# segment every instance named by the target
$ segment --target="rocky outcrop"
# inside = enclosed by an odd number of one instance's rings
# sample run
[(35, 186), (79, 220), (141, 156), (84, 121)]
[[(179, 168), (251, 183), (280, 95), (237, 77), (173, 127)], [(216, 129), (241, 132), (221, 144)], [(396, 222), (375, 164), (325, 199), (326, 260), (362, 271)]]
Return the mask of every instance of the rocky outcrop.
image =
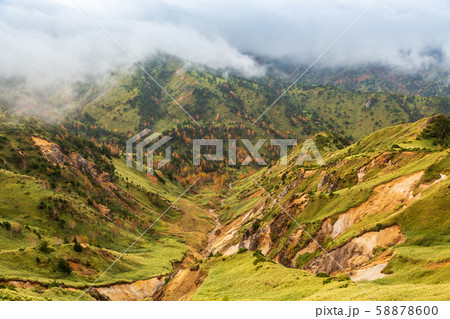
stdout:
[(253, 232), (252, 227), (251, 227), (245, 231), (239, 244), (239, 248), (245, 248), (249, 250), (254, 251), (258, 249), (265, 255), (271, 249), (272, 243), (270, 237), (270, 227), (271, 226), (267, 225)]
[(296, 180), (286, 185), (282, 190), (277, 197), (279, 199), (285, 197), (287, 193), (295, 188), (298, 184), (298, 180)]
[(283, 247), (277, 254), (273, 260), (287, 267), (293, 267), (294, 262), (292, 261), (296, 252), (301, 245), (303, 232), (303, 229), (299, 227), (299, 228), (295, 229), (289, 237), (286, 243)]
[(377, 247), (386, 247), (400, 243), (404, 240), (404, 236), (401, 231), (399, 226), (395, 225), (377, 232), (369, 232), (353, 239), (343, 246), (332, 251), (327, 254), (323, 254), (316, 258), (306, 265), (306, 269), (314, 273), (322, 272), (329, 274), (342, 271), (341, 267), (347, 270), (351, 270), (359, 267), (371, 260), (374, 256), (374, 249)]
[(143, 300), (148, 298), (152, 298), (154, 294), (164, 283), (164, 277), (157, 277), (150, 279), (137, 281), (130, 284), (118, 284), (105, 287), (96, 287), (95, 290), (102, 295), (106, 296), (109, 300), (116, 301), (132, 301)]
[(253, 251), (259, 249), (265, 256), (269, 251), (281, 237), (285, 234), (288, 229), (288, 226), (292, 219), (284, 212), (280, 212), (269, 225), (256, 229), (255, 225), (259, 224), (259, 221), (255, 221), (245, 232), (242, 237), (241, 241), (239, 244), (239, 248), (246, 248)]
[(38, 146), (44, 158), (50, 162), (55, 163), (53, 164), (62, 166), (66, 165), (69, 166), (79, 171), (85, 175), (90, 175), (99, 182), (103, 184), (108, 184), (111, 182), (111, 178), (109, 174), (103, 171), (94, 163), (82, 157), (80, 154), (70, 151), (65, 155), (57, 144), (38, 137), (32, 136), (32, 139), (36, 146)]
[(306, 253), (312, 253), (316, 251), (316, 250), (320, 250), (321, 248), (319, 244), (324, 242), (327, 237), (330, 237), (333, 229), (331, 220), (332, 219), (328, 218), (322, 223), (321, 227), (315, 236), (313, 240), (309, 238), (308, 239), (308, 244), (297, 252), (294, 257), (290, 260), (290, 262), (289, 266), (291, 267), (295, 267), (296, 265), (296, 261), (299, 256)]
[[(421, 191), (433, 185), (446, 179), (448, 177), (441, 174), (440, 178), (432, 183), (417, 185), (423, 175), (422, 171), (410, 175), (400, 177), (390, 182), (378, 186), (374, 189), (374, 193), (367, 201), (356, 207), (350, 209), (346, 212), (338, 216), (337, 220), (333, 225), (330, 218), (325, 219), (322, 223), (320, 230), (316, 233), (313, 241), (308, 238), (306, 247), (301, 245), (306, 241), (301, 241), (297, 232), (294, 232), (288, 239), (285, 245), (277, 255), (276, 260), (287, 267), (296, 267), (296, 261), (299, 256), (306, 253), (310, 254), (321, 250), (320, 245), (325, 242), (327, 238), (336, 239), (348, 229), (362, 220), (369, 215), (379, 214), (394, 213), (396, 208), (402, 205), (406, 207), (421, 196)], [(297, 251), (294, 256), (291, 251)]]
[(32, 139), (36, 146), (38, 146), (44, 158), (50, 162), (55, 163), (53, 164), (63, 165), (67, 161), (66, 157), (62, 152), (60, 146), (56, 144), (43, 139), (38, 137), (32, 136)]
[(337, 178), (335, 173), (331, 173), (327, 174), (322, 178), (317, 187), (318, 191), (321, 192), (325, 190), (327, 193), (331, 193), (332, 192), (336, 189), (337, 185)]
[(68, 162), (71, 166), (80, 171), (87, 176), (89, 174), (97, 180), (102, 183), (108, 183), (112, 181), (109, 174), (101, 170), (97, 165), (86, 159), (77, 153), (69, 152), (68, 158)]
[(160, 288), (153, 296), (153, 300), (183, 301), (189, 300), (190, 298), (200, 286), (208, 275), (197, 267), (192, 267), (180, 270), (174, 273), (169, 279), (168, 283)]
[(363, 182), (365, 177), (368, 172), (369, 171), (374, 168), (384, 168), (389, 166), (392, 165), (392, 160), (393, 154), (390, 152), (385, 152), (371, 160), (369, 163), (361, 167), (357, 170), (357, 174), (358, 182), (359, 183)]
[(208, 244), (206, 248), (202, 251), (202, 255), (203, 257), (207, 257), (212, 251), (212, 246), (213, 244), (216, 240), (221, 231), (222, 225), (217, 214), (216, 214), (214, 210), (211, 209), (208, 211), (213, 217), (216, 225), (214, 229), (207, 235), (208, 240)]
[(340, 235), (351, 226), (360, 221), (366, 216), (375, 214), (391, 212), (400, 204), (408, 204), (417, 198), (412, 194), (423, 174), (423, 171), (407, 176), (403, 176), (383, 185), (377, 186), (374, 190), (374, 194), (366, 201), (360, 205), (349, 210), (345, 213), (340, 215), (334, 224), (331, 236), (334, 239)]
[(264, 203), (260, 203), (246, 213), (240, 216), (231, 222), (222, 227), (219, 232), (215, 231), (215, 239), (211, 246), (211, 252), (213, 253), (220, 252), (224, 255), (229, 255), (237, 252), (239, 247), (240, 238), (239, 229), (244, 225), (252, 220), (252, 219), (257, 218), (263, 215), (265, 207)]

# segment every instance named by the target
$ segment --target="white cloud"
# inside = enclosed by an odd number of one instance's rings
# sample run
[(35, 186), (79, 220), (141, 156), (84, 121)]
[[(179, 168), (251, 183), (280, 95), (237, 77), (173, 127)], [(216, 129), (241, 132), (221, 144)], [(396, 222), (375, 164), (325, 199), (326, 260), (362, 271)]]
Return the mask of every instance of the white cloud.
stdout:
[[(300, 64), (310, 62), (322, 52), (359, 14), (372, 0), (260, 1), (215, 0), (155, 1), (131, 0), (127, 1), (109, 0), (94, 1), (76, 0), (93, 16), (134, 56), (139, 58), (149, 56), (159, 51), (172, 54), (195, 63), (201, 63), (217, 69), (232, 68), (248, 75), (261, 75), (263, 71), (252, 58), (242, 52), (277, 58), (289, 57)], [(5, 0), (0, 3), (0, 77), (22, 76), (43, 81), (50, 79), (76, 79), (88, 73), (101, 73), (130, 62), (128, 57), (70, 0)], [(428, 47), (441, 50), (443, 60), (447, 59), (450, 48), (450, 10), (448, 1), (438, 0), (380, 0), (363, 18), (320, 62), (325, 65), (339, 65), (380, 62), (406, 67), (415, 67), (433, 58), (422, 54)]]

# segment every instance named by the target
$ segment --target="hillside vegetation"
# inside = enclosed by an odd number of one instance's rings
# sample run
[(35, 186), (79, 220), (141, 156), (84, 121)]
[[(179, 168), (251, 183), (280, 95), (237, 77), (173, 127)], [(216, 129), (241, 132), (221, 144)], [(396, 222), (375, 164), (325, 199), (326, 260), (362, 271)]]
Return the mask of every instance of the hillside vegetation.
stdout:
[[(450, 254), (449, 212), (450, 172), (448, 99), (374, 92), (350, 92), (326, 86), (295, 86), (253, 126), (252, 123), (285, 88), (284, 80), (225, 78), (207, 70), (201, 72), (182, 67), (179, 61), (168, 58), (147, 63), (154, 76), (201, 125), (194, 124), (185, 113), (139, 71), (116, 75), (106, 88), (93, 83), (79, 83), (76, 108), (59, 122), (46, 123), (38, 115), (25, 117), (2, 99), (0, 108), (0, 300), (96, 300), (366, 300), (370, 299), (397, 300), (448, 299)], [(192, 138), (250, 139), (299, 138), (299, 145), (290, 148), (287, 167), (279, 164), (279, 150), (274, 145), (260, 150), (268, 165), (241, 165), (248, 153), (240, 143), (237, 148), (237, 165), (202, 160), (200, 166), (192, 167)], [(125, 140), (146, 127), (172, 137), (172, 162), (151, 176), (125, 165)], [(313, 138), (327, 165), (308, 160), (299, 167), (296, 163), (306, 138)], [(163, 152), (156, 154), (156, 162), (162, 158)], [(81, 295), (93, 283), (92, 289)]]
[[(151, 60), (143, 66), (150, 71), (152, 75), (177, 101), (198, 122), (205, 125), (240, 125), (255, 132), (257, 136), (275, 136), (292, 137), (304, 139), (317, 133), (324, 131), (340, 134), (352, 140), (356, 140), (383, 127), (406, 122), (413, 122), (425, 116), (440, 112), (449, 114), (449, 102), (447, 98), (437, 97), (409, 96), (379, 92), (358, 92), (341, 90), (331, 86), (305, 86), (295, 85), (269, 110), (260, 118), (261, 114), (269, 107), (290, 83), (279, 78), (247, 79), (234, 76), (226, 78), (208, 70), (202, 71), (186, 68), (178, 61), (169, 57)], [(87, 86), (79, 90), (85, 97), (83, 107), (70, 116), (82, 124), (96, 125), (102, 129), (125, 134), (129, 132), (135, 133), (146, 126), (161, 132), (181, 124), (195, 124), (160, 88), (139, 69), (128, 75), (116, 74), (113, 86), (104, 91), (101, 86)]]
[[(218, 209), (219, 217), (223, 225), (212, 246), (211, 258), (192, 270), (205, 273), (203, 283), (190, 298), (194, 300), (351, 300), (429, 300), (448, 300), (450, 256), (450, 212), (447, 207), (450, 199), (450, 155), (448, 150), (436, 142), (441, 138), (426, 138), (434, 129), (449, 136), (449, 129), (439, 130), (450, 121), (443, 116), (434, 116), (409, 125), (400, 125), (379, 131), (346, 148), (325, 154), (326, 167), (317, 167), (313, 161), (304, 167), (274, 165), (240, 181), (236, 181)], [(298, 155), (299, 147), (291, 153), (291, 163)]]
[[(23, 288), (11, 286), (10, 281), (29, 282), (33, 289), (31, 298), (70, 299), (74, 292), (63, 290), (68, 287), (83, 288), (94, 282), (113, 261), (127, 248), (164, 212), (164, 216), (141, 238), (115, 266), (98, 281), (98, 285), (140, 280), (171, 273), (175, 262), (182, 260), (187, 251), (201, 249), (206, 243), (206, 235), (214, 226), (206, 210), (187, 197), (179, 200), (173, 207), (168, 207), (185, 191), (182, 186), (161, 174), (156, 177), (150, 176), (125, 166), (122, 161), (112, 157), (108, 149), (94, 142), (69, 134), (60, 128), (22, 117), (3, 115), (0, 125), (0, 241), (0, 281), (3, 299), (29, 298), (18, 292)], [(56, 295), (55, 289), (63, 295)]]

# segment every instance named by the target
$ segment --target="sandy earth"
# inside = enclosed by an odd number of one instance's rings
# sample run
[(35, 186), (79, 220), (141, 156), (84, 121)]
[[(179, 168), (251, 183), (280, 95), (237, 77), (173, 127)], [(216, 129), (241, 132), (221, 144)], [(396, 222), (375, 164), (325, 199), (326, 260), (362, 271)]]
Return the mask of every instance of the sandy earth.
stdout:
[(158, 278), (156, 277), (151, 279), (138, 281), (130, 284), (118, 284), (106, 287), (96, 287), (95, 289), (103, 295), (107, 296), (113, 301), (122, 301), (120, 300), (132, 301), (143, 300), (147, 298), (151, 298), (158, 288), (164, 283), (164, 277)]
[(351, 275), (352, 279), (356, 281), (370, 281), (382, 278), (389, 275), (381, 273), (381, 271), (386, 267), (387, 263), (388, 262), (386, 262), (362, 269), (354, 271)]

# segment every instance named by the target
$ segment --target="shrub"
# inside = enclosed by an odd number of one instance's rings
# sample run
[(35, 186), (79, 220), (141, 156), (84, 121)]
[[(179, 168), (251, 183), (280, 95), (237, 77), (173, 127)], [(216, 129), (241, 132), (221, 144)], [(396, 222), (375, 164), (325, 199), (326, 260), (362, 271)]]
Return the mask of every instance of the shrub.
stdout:
[(339, 288), (347, 288), (349, 286), (349, 282), (346, 282), (346, 283), (339, 285), (338, 289)]
[(5, 289), (12, 290), (12, 291), (16, 291), (16, 289), (14, 285), (10, 284), (6, 284), (5, 287)]
[(7, 229), (5, 230), (9, 230), (11, 227), (11, 223), (7, 221), (4, 221), (1, 225)]
[(59, 258), (58, 261), (57, 266), (57, 270), (67, 275), (71, 274), (72, 270), (68, 261), (63, 258)]
[(331, 277), (327, 274), (322, 272), (320, 272), (316, 274), (316, 277), (322, 278), (326, 278)]
[(52, 250), (49, 246), (47, 241), (41, 241), (38, 246), (39, 251), (40, 251), (44, 253), (50, 253)]
[(253, 262), (254, 265), (258, 264), (260, 262), (264, 262), (266, 261), (265, 257), (262, 253), (261, 250), (256, 250), (253, 254), (254, 258), (255, 256), (256, 258)]
[(255, 232), (259, 229), (260, 225), (260, 221), (258, 219), (254, 221), (252, 225), (252, 231)]
[(81, 245), (77, 240), (75, 236), (73, 241), (74, 243), (73, 250), (76, 252), (80, 252), (78, 253), (82, 252), (83, 249)]
[(195, 265), (191, 265), (190, 268), (191, 271), (198, 271), (200, 267), (199, 264), (193, 264)]
[(41, 200), (38, 206), (38, 210), (39, 209), (43, 210), (41, 209), (46, 209), (47, 207), (47, 206), (45, 202)]
[(435, 138), (434, 145), (441, 145), (445, 147), (450, 147), (450, 119), (446, 116), (442, 114), (438, 114), (434, 119), (432, 123), (426, 126), (419, 136), (423, 138)]
[(270, 236), (272, 242), (276, 242), (278, 239), (278, 233), (274, 232), (272, 232), (271, 231)]
[(349, 276), (346, 274), (340, 274), (335, 277), (339, 282), (347, 281), (351, 280)]
[(247, 248), (243, 247), (239, 248), (239, 249), (237, 253), (239, 254), (243, 253), (247, 251)]

